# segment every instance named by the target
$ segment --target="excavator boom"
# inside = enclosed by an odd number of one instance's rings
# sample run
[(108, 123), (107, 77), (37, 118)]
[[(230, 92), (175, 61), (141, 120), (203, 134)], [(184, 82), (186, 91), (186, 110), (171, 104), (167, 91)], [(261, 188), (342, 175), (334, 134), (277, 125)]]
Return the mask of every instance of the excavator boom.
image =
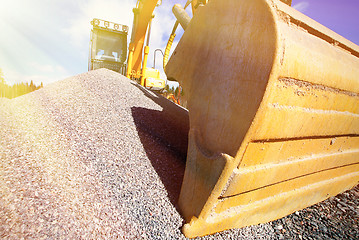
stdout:
[(134, 19), (131, 40), (129, 47), (129, 52), (127, 73), (127, 77), (134, 77), (139, 78), (141, 75), (142, 57), (144, 45), (146, 34), (150, 20), (152, 19), (152, 15), (158, 1), (159, 0), (144, 0), (137, 2), (137, 7), (133, 9), (134, 15)]

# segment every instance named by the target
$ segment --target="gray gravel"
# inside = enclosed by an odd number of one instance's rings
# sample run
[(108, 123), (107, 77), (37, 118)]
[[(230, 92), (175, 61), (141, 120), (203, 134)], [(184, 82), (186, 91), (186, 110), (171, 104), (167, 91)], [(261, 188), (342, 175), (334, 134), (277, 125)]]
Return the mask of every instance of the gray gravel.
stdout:
[[(60, 81), (33, 92), (11, 100), (0, 100), (0, 238), (5, 239), (154, 239), (185, 239), (180, 230), (183, 220), (176, 207), (185, 165), (188, 124), (188, 115), (187, 111), (146, 90), (117, 73), (104, 69), (100, 69)], [(222, 232), (202, 239), (359, 239), (358, 226), (358, 186), (350, 191), (279, 220), (270, 223)]]

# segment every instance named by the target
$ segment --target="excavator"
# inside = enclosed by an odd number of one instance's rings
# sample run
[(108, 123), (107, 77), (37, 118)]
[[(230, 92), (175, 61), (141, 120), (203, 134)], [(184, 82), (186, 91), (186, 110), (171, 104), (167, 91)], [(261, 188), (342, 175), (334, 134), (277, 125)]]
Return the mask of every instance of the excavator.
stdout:
[[(359, 47), (336, 33), (291, 7), (291, 0), (193, 0), (185, 3), (184, 7), (176, 3), (172, 10), (177, 20), (170, 35), (164, 56), (164, 68), (168, 78), (178, 81), (185, 92), (190, 123), (188, 149), (185, 172), (178, 204), (180, 210), (186, 222), (182, 229), (185, 236), (190, 238), (275, 220), (336, 195), (359, 184)], [(135, 15), (127, 63), (126, 77), (140, 79), (144, 86), (147, 68), (146, 64), (149, 48), (144, 39), (153, 18), (153, 11), (158, 4), (157, 0), (139, 0), (134, 11)], [(176, 30), (179, 25), (185, 30), (171, 57), (169, 54)], [(193, 17), (189, 16), (185, 9), (190, 6)]]
[[(126, 76), (126, 70), (127, 70), (125, 62), (127, 57), (127, 44), (128, 26), (101, 19), (94, 18), (91, 22), (92, 28), (90, 38), (90, 45), (88, 67), (88, 71), (102, 68), (106, 68), (120, 73)], [(131, 76), (132, 79), (141, 79), (141, 85), (154, 91), (160, 91), (164, 89), (166, 85), (166, 81), (160, 77), (160, 72), (158, 69), (144, 67), (140, 74)], [(147, 46), (149, 41), (150, 31), (148, 29), (147, 40)], [(143, 62), (147, 62), (147, 59)], [(148, 56), (148, 51), (146, 56)], [(134, 11), (135, 15), (136, 11)]]
[(127, 42), (128, 26), (107, 21), (100, 19), (95, 18), (90, 22), (93, 27), (91, 31), (90, 42), (90, 48), (88, 66), (88, 71), (93, 70), (101, 68), (106, 68), (120, 73), (125, 74), (126, 68), (125, 62), (127, 57)]

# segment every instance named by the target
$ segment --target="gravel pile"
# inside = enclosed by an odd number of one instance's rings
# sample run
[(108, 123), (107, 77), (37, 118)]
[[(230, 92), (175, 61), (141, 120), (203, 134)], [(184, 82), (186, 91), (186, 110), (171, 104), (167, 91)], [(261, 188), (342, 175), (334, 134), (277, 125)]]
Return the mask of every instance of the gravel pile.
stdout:
[[(184, 171), (186, 155), (188, 123), (188, 115), (187, 111), (146, 90), (117, 73), (104, 69), (100, 69), (63, 80), (31, 93), (9, 101), (5, 100), (0, 102), (0, 238), (5, 239), (116, 239), (185, 239), (180, 230), (183, 220), (176, 208), (176, 203), (179, 193)], [(266, 224), (227, 231), (203, 238), (205, 239), (315, 239), (342, 238), (359, 239), (358, 224), (358, 186), (350, 191), (279, 220)]]

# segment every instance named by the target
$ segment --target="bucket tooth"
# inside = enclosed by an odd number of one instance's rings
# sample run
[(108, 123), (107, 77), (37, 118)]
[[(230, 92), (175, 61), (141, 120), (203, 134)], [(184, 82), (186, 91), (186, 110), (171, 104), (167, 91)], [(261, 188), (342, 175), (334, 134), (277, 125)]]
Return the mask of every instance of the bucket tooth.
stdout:
[[(229, 173), (228, 169), (232, 169), (233, 158), (226, 154), (213, 155), (198, 147), (198, 141), (196, 141), (196, 132), (193, 128), (189, 133), (189, 146), (187, 156), (187, 160), (185, 173), (178, 204), (186, 221), (190, 221), (193, 216), (200, 216), (202, 212), (209, 212), (204, 209), (212, 208), (221, 192), (221, 187), (218, 187), (219, 183), (224, 182), (224, 184), (229, 176), (224, 175)], [(213, 199), (211, 202), (210, 198)]]
[(190, 124), (189, 144), (185, 174), (178, 205), (187, 221), (182, 230), (187, 237), (201, 236), (232, 228), (236, 228), (275, 220), (351, 188), (359, 183), (359, 47), (280, 1), (276, 0), (213, 0), (199, 8), (189, 24), (166, 67), (167, 76), (179, 81), (188, 100)]

